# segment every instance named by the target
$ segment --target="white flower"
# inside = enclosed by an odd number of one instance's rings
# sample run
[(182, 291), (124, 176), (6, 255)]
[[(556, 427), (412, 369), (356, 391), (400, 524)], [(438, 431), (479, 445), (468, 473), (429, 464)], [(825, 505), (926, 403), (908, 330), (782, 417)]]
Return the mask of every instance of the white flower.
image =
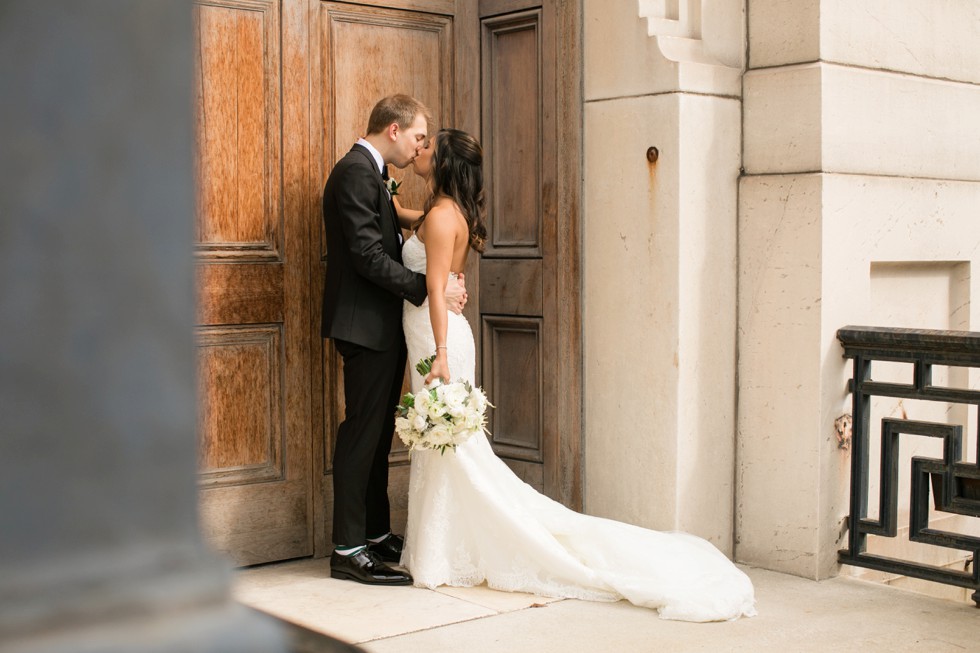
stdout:
[(474, 387), (470, 390), (469, 397), (469, 402), (473, 409), (482, 414), (485, 410), (488, 403), (485, 395), (480, 388)]
[[(415, 446), (415, 442), (420, 434), (409, 426), (404, 418), (396, 418), (396, 432), (402, 442), (411, 449)], [(405, 420), (399, 423), (399, 419)]]
[(410, 422), (412, 428), (421, 433), (425, 430), (427, 423), (426, 416), (415, 412), (414, 416), (408, 418)]
[(446, 446), (452, 444), (453, 440), (453, 434), (449, 427), (442, 425), (436, 425), (427, 432), (427, 441), (434, 447)]
[(463, 421), (463, 425), (466, 430), (471, 430), (471, 431), (479, 429), (483, 423), (483, 414), (472, 411), (465, 415)]
[(450, 408), (462, 406), (468, 398), (469, 394), (465, 386), (461, 383), (452, 383), (444, 385), (437, 386), (437, 397)]
[(437, 421), (441, 420), (442, 416), (447, 412), (446, 406), (440, 401), (436, 400), (428, 404), (427, 409), (427, 413), (430, 420)]

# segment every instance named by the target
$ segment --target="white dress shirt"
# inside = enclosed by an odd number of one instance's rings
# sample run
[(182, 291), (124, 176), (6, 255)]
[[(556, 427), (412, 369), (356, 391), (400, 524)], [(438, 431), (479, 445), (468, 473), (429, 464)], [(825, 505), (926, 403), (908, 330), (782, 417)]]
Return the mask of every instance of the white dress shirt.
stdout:
[(375, 160), (378, 167), (379, 172), (383, 173), (384, 165), (383, 157), (377, 149), (366, 140), (362, 138), (358, 139), (357, 144), (367, 148)]

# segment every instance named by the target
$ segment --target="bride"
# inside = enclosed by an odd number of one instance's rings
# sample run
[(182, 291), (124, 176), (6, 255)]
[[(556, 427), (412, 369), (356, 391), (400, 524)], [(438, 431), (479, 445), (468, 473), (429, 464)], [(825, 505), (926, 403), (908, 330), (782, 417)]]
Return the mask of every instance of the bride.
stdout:
[[(419, 587), (487, 585), (492, 588), (547, 596), (606, 601), (625, 599), (639, 606), (657, 609), (662, 618), (692, 621), (717, 621), (755, 615), (752, 581), (708, 541), (680, 532), (659, 532), (572, 511), (525, 485), (494, 453), (485, 435), (477, 434), (450, 451), (416, 450), (412, 452), (406, 537), (401, 560)], [(460, 130), (440, 130), (414, 161), (415, 172), (427, 180), (432, 194), (422, 213), (399, 208), (399, 221), (413, 232), (402, 247), (405, 266), (426, 274), (429, 301), (420, 307), (404, 302), (403, 323), (408, 348), (413, 392), (435, 379), (475, 381), (475, 348), (471, 329), (464, 316), (447, 311), (444, 293), (449, 277), (463, 272), (469, 249), (482, 252), (485, 237), (481, 147), (475, 138)], [(431, 372), (424, 380), (414, 369), (414, 363), (435, 353)]]

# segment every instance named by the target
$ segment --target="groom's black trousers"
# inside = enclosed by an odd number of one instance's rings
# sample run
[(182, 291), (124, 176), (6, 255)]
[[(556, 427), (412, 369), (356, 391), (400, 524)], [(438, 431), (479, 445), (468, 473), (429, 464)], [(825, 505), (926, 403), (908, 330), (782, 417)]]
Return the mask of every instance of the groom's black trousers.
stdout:
[(392, 348), (380, 352), (345, 341), (333, 340), (343, 359), (344, 392), (346, 407), (344, 420), (338, 428), (333, 464), (334, 504), (332, 541), (339, 546), (363, 545), (368, 537), (377, 537), (390, 532), (390, 510), (388, 494), (388, 460), (393, 438), (395, 408), (400, 398), (407, 356), (404, 340), (400, 338)]

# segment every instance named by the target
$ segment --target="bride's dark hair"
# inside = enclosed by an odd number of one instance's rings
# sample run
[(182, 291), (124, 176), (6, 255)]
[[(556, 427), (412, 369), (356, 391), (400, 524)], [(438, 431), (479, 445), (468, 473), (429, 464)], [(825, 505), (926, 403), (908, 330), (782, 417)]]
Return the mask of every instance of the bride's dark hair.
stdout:
[(482, 165), (483, 155), (481, 146), (477, 139), (463, 131), (455, 129), (441, 129), (435, 137), (435, 149), (432, 161), (432, 194), (425, 204), (420, 224), (440, 195), (451, 198), (458, 206), (466, 219), (469, 227), (469, 245), (478, 252), (483, 252), (487, 235), (486, 227), (484, 222), (485, 200)]

